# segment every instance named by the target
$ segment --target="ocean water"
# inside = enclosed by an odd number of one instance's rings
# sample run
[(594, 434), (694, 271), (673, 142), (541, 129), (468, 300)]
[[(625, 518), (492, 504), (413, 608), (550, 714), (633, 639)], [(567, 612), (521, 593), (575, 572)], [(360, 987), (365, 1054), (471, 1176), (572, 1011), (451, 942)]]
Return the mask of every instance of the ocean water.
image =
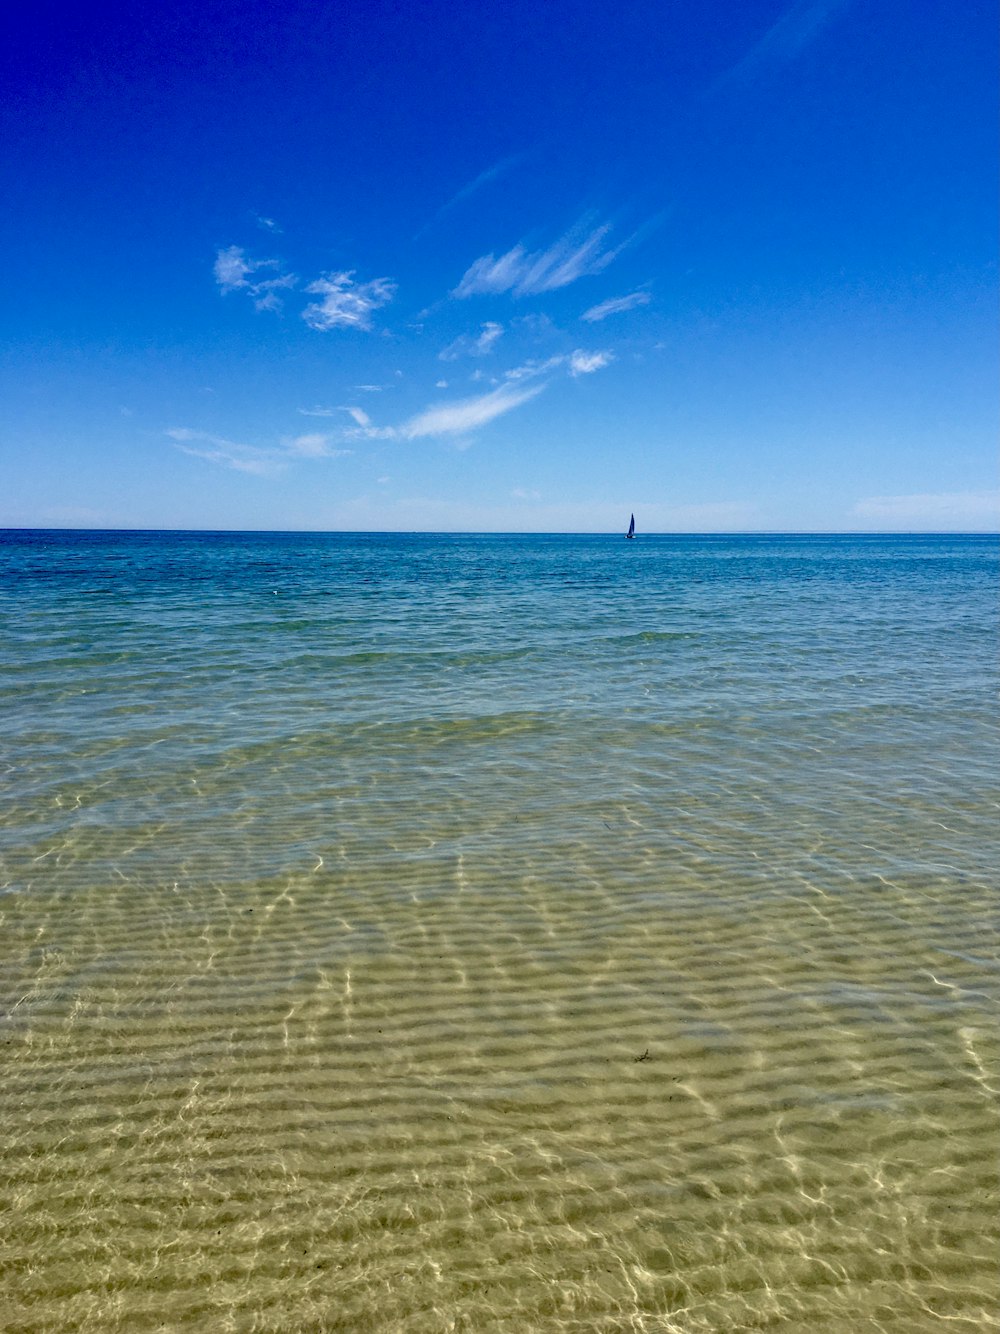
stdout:
[(1000, 1160), (997, 539), (983, 537), (535, 537), (0, 533), (0, 1144), (0, 1329), (14, 1331), (824, 1331), (979, 1331), (1000, 1325)]

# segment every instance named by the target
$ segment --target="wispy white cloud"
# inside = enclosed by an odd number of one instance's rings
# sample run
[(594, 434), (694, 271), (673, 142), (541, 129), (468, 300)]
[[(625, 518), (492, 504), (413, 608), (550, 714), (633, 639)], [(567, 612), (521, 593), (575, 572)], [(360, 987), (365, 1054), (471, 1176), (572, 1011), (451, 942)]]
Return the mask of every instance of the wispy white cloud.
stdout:
[(510, 493), (512, 498), (519, 500), (537, 502), (541, 500), (541, 494), (538, 490), (521, 488), (515, 488)]
[(244, 250), (234, 245), (227, 248), (218, 250), (213, 270), (217, 282), (225, 293), (249, 286), (249, 275), (261, 267), (273, 265), (276, 261), (253, 261), (248, 259)]
[(283, 438), (277, 447), (263, 448), (233, 441), (209, 432), (187, 428), (170, 428), (165, 433), (185, 453), (234, 470), (258, 476), (275, 476), (285, 471), (291, 461), (299, 459), (335, 458), (351, 452), (334, 446), (328, 434), (311, 433)]
[(521, 162), (525, 156), (522, 152), (508, 156), (482, 171), (470, 182), (456, 193), (439, 211), (439, 216), (459, 204), (485, 186), (496, 180)]
[(396, 291), (396, 284), (387, 278), (378, 278), (365, 283), (353, 282), (354, 271), (344, 271), (324, 275), (305, 288), (307, 293), (321, 297), (321, 301), (308, 305), (301, 316), (312, 329), (323, 332), (339, 327), (346, 327), (366, 330), (370, 328), (372, 312), (391, 301)]
[(605, 249), (605, 243), (612, 226), (606, 223), (596, 227), (584, 222), (566, 234), (546, 250), (529, 252), (520, 244), (498, 257), (491, 253), (476, 260), (467, 270), (453, 293), (458, 299), (480, 294), (510, 292), (515, 296), (534, 295), (566, 286), (582, 277), (599, 273), (613, 261), (623, 248)]
[(344, 406), (340, 410), (347, 413), (355, 423), (354, 427), (345, 429), (342, 434), (347, 439), (392, 439), (397, 437), (397, 429), (391, 426), (376, 426), (367, 412), (358, 406)]
[(592, 373), (607, 366), (614, 358), (614, 354), (609, 351), (586, 352), (579, 349), (572, 353), (569, 359), (569, 374), (574, 377)]
[(329, 437), (322, 433), (306, 433), (295, 437), (286, 437), (283, 442), (289, 453), (312, 458), (325, 456), (328, 450)]
[(518, 381), (537, 378), (565, 366), (572, 377), (592, 373), (610, 364), (614, 359), (614, 353), (608, 350), (590, 352), (578, 349), (569, 355), (561, 354), (544, 359), (531, 359), (505, 372), (505, 379), (509, 381)]
[(257, 213), (253, 213), (254, 220), (261, 229), (268, 232), (280, 234), (283, 230), (274, 219), (263, 216)]
[(716, 80), (709, 91), (710, 95), (729, 87), (745, 86), (767, 71), (777, 69), (793, 60), (815, 40), (827, 23), (850, 4), (853, 0), (796, 0), (740, 61)]
[(542, 312), (533, 311), (519, 316), (511, 320), (511, 326), (516, 327), (524, 331), (536, 342), (544, 341), (560, 331), (550, 316)]
[(390, 426), (380, 426), (372, 424), (366, 426), (359, 426), (346, 429), (343, 434), (345, 439), (360, 440), (390, 440), (397, 439), (400, 433), (396, 427)]
[(413, 239), (417, 240), (436, 222), (457, 206), (484, 187), (492, 183), (522, 161), (525, 155), (520, 153), (508, 156), (482, 171), (470, 182), (456, 192), (431, 218), (415, 235)]
[[(351, 405), (336, 407), (318, 407), (311, 409), (298, 409), (299, 413), (308, 417), (333, 418), (345, 412), (354, 420), (357, 429), (347, 427), (343, 433), (349, 438), (391, 438), (395, 433), (392, 427), (375, 427), (368, 413), (360, 407)], [(366, 386), (355, 386), (355, 388), (366, 388)]]
[(475, 336), (463, 335), (456, 339), (439, 354), (440, 360), (451, 361), (464, 356), (482, 356), (491, 352), (498, 340), (504, 335), (504, 325), (493, 321), (482, 323), (480, 333)]
[(483, 426), (535, 397), (546, 387), (542, 383), (519, 389), (505, 384), (487, 393), (463, 400), (431, 406), (407, 421), (400, 429), (399, 434), (408, 439), (430, 436), (463, 435)]
[(386, 389), (392, 387), (391, 385), (373, 384), (364, 383), (353, 386), (356, 390), (364, 392), (381, 392)]
[(517, 381), (536, 378), (549, 372), (565, 364), (567, 360), (566, 356), (560, 354), (544, 359), (531, 359), (505, 372), (505, 379), (509, 381)]
[(261, 476), (276, 475), (287, 467), (287, 460), (273, 450), (264, 450), (227, 439), (208, 432), (184, 428), (174, 428), (166, 430), (166, 435), (172, 439), (183, 452), (235, 470)]
[(284, 437), (281, 442), (284, 450), (292, 456), (306, 458), (332, 458), (347, 455), (352, 451), (334, 447), (331, 442), (332, 438), (328, 434), (315, 432), (291, 437)]
[(581, 319), (588, 322), (596, 322), (601, 321), (608, 317), (649, 303), (651, 298), (648, 292), (638, 291), (625, 296), (608, 299), (591, 307), (582, 314)]
[(274, 277), (257, 277), (261, 272), (268, 273), (281, 268), (281, 261), (274, 259), (252, 260), (241, 247), (234, 245), (218, 251), (213, 269), (215, 278), (223, 294), (241, 290), (251, 297), (257, 310), (278, 310), (281, 305), (280, 291), (295, 286), (297, 279), (294, 274), (277, 272)]
[(971, 492), (928, 493), (861, 498), (854, 506), (852, 512), (858, 518), (884, 523), (894, 528), (911, 525), (922, 528), (937, 524), (950, 529), (963, 526), (974, 528), (993, 528), (1000, 524), (1000, 489)]

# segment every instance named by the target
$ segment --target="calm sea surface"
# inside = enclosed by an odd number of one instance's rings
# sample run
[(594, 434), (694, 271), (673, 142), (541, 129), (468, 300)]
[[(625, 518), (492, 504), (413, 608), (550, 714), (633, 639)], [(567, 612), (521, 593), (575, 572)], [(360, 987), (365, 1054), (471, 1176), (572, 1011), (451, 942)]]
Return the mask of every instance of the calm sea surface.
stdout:
[(976, 1331), (1000, 1326), (998, 967), (997, 539), (985, 537), (438, 537), (0, 533), (0, 1329), (14, 1331), (784, 1331)]

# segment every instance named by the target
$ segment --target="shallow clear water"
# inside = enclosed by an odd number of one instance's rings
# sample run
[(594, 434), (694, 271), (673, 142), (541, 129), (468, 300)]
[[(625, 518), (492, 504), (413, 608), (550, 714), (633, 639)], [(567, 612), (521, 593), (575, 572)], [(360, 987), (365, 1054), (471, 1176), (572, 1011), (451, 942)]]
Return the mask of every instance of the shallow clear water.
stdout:
[(0, 1329), (25, 1330), (836, 1331), (984, 1330), (998, 1325), (998, 905), (1000, 895), (996, 689), (996, 538), (585, 538), (15, 533), (0, 534), (3, 667), (0, 689)]

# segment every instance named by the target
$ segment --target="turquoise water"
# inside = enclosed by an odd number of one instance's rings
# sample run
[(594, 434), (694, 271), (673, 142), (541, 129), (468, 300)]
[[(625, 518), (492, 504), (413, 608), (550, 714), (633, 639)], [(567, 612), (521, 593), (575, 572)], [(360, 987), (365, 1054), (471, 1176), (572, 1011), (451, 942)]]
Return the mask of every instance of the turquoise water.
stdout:
[(0, 1326), (5, 1330), (132, 1329), (333, 1330), (975, 1330), (997, 1326), (998, 960), (997, 538), (985, 537), (547, 537), (1, 533), (0, 829), (0, 1135)]

